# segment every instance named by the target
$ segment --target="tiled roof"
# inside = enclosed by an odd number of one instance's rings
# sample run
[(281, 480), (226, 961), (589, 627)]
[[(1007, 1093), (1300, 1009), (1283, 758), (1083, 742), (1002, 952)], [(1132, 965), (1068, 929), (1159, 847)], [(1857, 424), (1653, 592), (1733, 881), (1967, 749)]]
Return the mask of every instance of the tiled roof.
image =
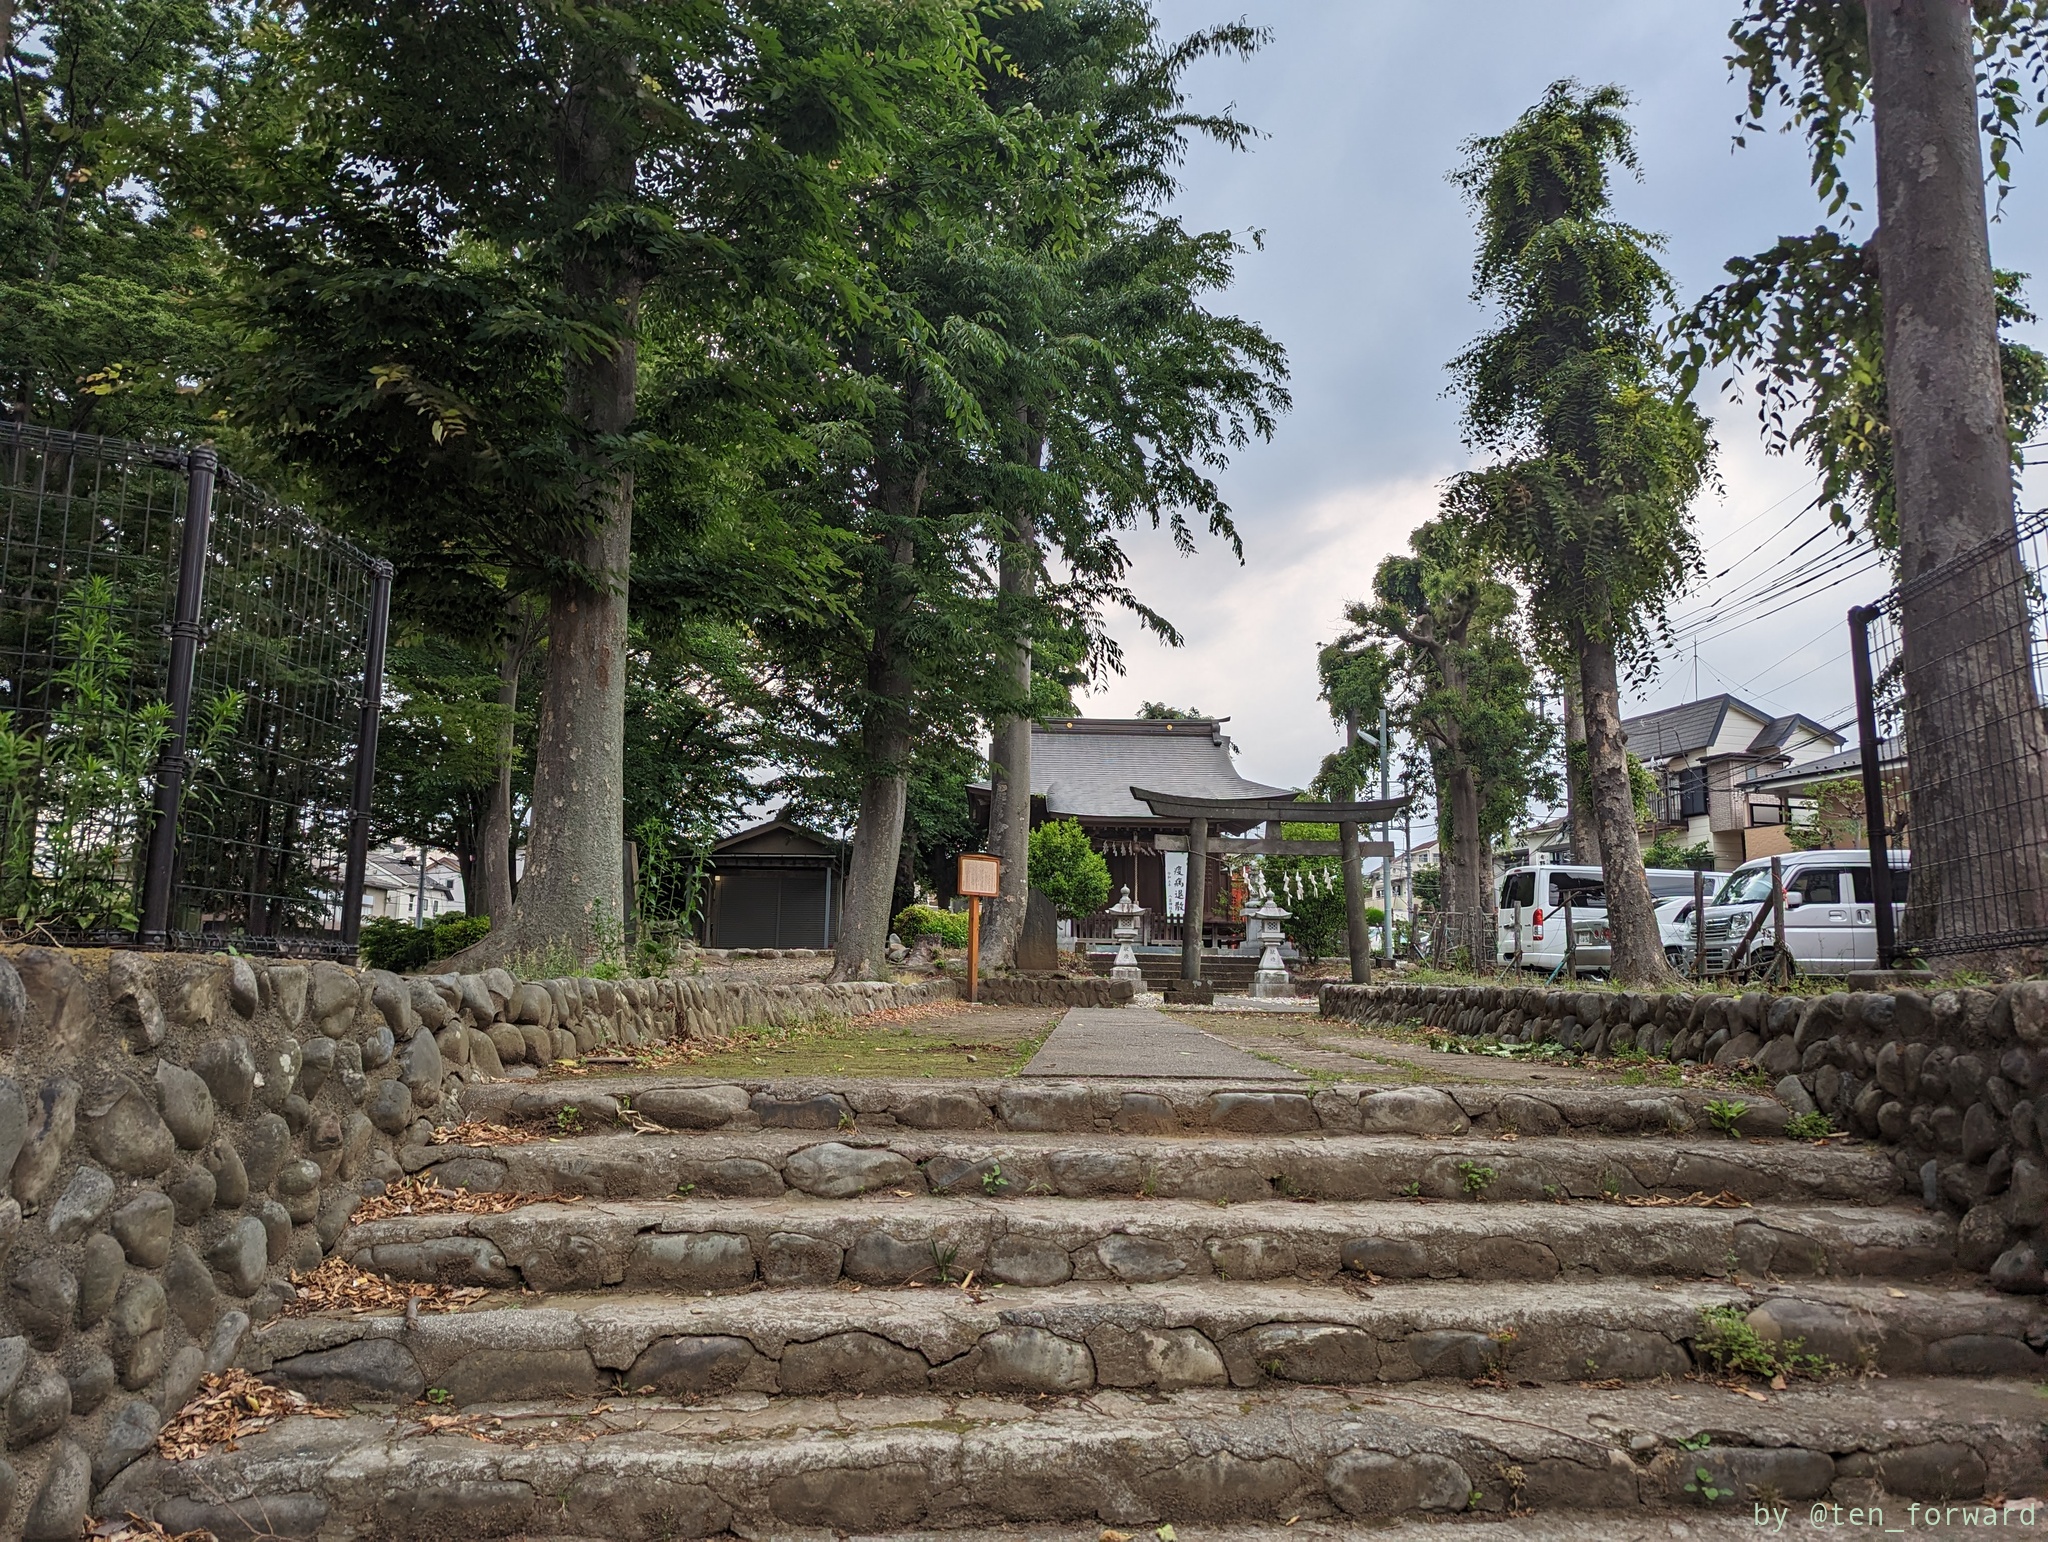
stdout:
[(1839, 746), (1846, 742), (1844, 736), (1809, 717), (1796, 713), (1773, 719), (1749, 746), (1749, 753), (1762, 754), (1782, 749), (1795, 731), (1803, 729), (1813, 736)]
[(1219, 719), (1173, 720), (1064, 718), (1035, 724), (1032, 739), (1031, 790), (1034, 798), (1043, 798), (1050, 815), (1100, 819), (1152, 820), (1152, 813), (1129, 794), (1133, 784), (1159, 792), (1218, 799), (1294, 795), (1294, 790), (1251, 781), (1237, 774)]
[(1711, 745), (1718, 735), (1730, 705), (1766, 722), (1768, 715), (1727, 694), (1723, 694), (1624, 719), (1622, 725), (1630, 751), (1645, 762), (1695, 752)]

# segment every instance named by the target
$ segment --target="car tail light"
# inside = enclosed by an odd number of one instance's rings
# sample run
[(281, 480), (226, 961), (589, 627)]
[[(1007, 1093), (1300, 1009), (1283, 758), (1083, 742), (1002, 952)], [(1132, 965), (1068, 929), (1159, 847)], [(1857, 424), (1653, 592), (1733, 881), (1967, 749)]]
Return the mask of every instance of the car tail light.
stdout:
[(1545, 937), (1544, 924), (1544, 911), (1539, 907), (1533, 912), (1533, 941), (1543, 941)]

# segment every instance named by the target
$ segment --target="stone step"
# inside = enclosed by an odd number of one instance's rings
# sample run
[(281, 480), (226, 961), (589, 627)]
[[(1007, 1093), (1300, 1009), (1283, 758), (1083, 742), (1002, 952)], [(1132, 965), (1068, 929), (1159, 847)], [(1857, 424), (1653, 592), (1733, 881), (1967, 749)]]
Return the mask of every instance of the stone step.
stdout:
[(856, 1207), (807, 1199), (538, 1202), (501, 1214), (425, 1214), (376, 1220), (350, 1227), (338, 1247), (356, 1266), (400, 1279), (552, 1291), (601, 1288), (724, 1290), (796, 1285), (942, 1283), (974, 1274), (985, 1282), (1044, 1287), (1073, 1279), (1145, 1284), (1180, 1278), (1333, 1278), (1343, 1270), (1389, 1278), (1546, 1279), (1567, 1276), (1793, 1276), (1924, 1278), (1953, 1270), (1957, 1226), (1951, 1217), (1918, 1209), (1763, 1205), (1738, 1209), (1542, 1203), (1416, 1202), (1207, 1204), (1191, 1201), (950, 1199), (906, 1193), (874, 1195)]
[(99, 1514), (148, 1514), (175, 1533), (204, 1527), (223, 1539), (383, 1539), (579, 1535), (611, 1539), (804, 1535), (808, 1529), (883, 1533), (1027, 1523), (1126, 1528), (1221, 1522), (1347, 1521), (1508, 1512), (1583, 1517), (1587, 1535), (1612, 1535), (1605, 1523), (1717, 1510), (1748, 1518), (1756, 1505), (1885, 1504), (1888, 1525), (1905, 1525), (1906, 1504), (2038, 1493), (2044, 1480), (2039, 1397), (2015, 1382), (1903, 1379), (1797, 1387), (1759, 1404), (1710, 1384), (1682, 1382), (1610, 1390), (1405, 1387), (1366, 1394), (1311, 1388), (1089, 1394), (1073, 1398), (911, 1395), (812, 1400), (734, 1393), (692, 1405), (659, 1397), (511, 1404), (425, 1418), (421, 1409), (335, 1419), (295, 1417), (192, 1460), (136, 1462), (100, 1497)]
[(1244, 1134), (1283, 1134), (1318, 1130), (1332, 1134), (1681, 1134), (1714, 1130), (1708, 1106), (1718, 1099), (1743, 1103), (1742, 1135), (1780, 1135), (1789, 1115), (1770, 1094), (1680, 1087), (1552, 1084), (1533, 1071), (1529, 1083), (1406, 1085), (1404, 1072), (1388, 1072), (1405, 1082), (1398, 1089), (1348, 1083), (1285, 1092), (1209, 1080), (896, 1079), (822, 1078), (728, 1081), (653, 1075), (583, 1076), (547, 1082), (486, 1081), (465, 1085), (460, 1102), (468, 1117), (533, 1124), (560, 1136), (621, 1124), (625, 1104), (636, 1119), (679, 1131), (776, 1129), (877, 1132), (895, 1129), (1048, 1133), (1210, 1131)]
[[(1376, 1522), (1365, 1532), (1347, 1518), (1254, 1524), (1179, 1523), (1173, 1532), (1178, 1542), (1325, 1542), (1356, 1542), (1362, 1535), (1372, 1542), (1588, 1542), (1587, 1517), (1572, 1513), (1504, 1516), (1467, 1513), (1420, 1520)], [(1750, 1514), (1692, 1511), (1605, 1512), (1598, 1519), (1598, 1542), (1760, 1542), (1771, 1534)], [(1033, 1524), (937, 1530), (923, 1527), (832, 1534), (843, 1542), (1098, 1542), (1105, 1529), (1099, 1521), (1071, 1525)], [(1928, 1506), (1922, 1506), (1911, 1536), (1942, 1542), (1983, 1542), (1999, 1534), (1961, 1517), (1982, 1512), (1982, 1505), (1955, 1505), (1956, 1525), (1927, 1523)], [(1806, 1518), (1812, 1506), (1786, 1509), (1786, 1534), (1799, 1535), (1800, 1526), (1818, 1526)], [(521, 1542), (611, 1542), (615, 1539), (551, 1534), (528, 1534)], [(1135, 1542), (1155, 1542), (1155, 1529), (1144, 1527), (1119, 1533)], [(2021, 1505), (2006, 1535), (2023, 1526)], [(1843, 1505), (1841, 1525), (1850, 1536), (1849, 1508)], [(2048, 1514), (2048, 1509), (2037, 1505), (2036, 1514)]]
[(430, 1172), (442, 1185), (486, 1192), (654, 1199), (686, 1191), (703, 1197), (772, 1197), (791, 1189), (826, 1200), (894, 1189), (996, 1198), (1137, 1196), (1246, 1202), (1259, 1200), (1354, 1201), (1420, 1195), (1449, 1199), (1480, 1193), (1488, 1200), (1598, 1199), (1605, 1194), (1733, 1194), (1741, 1198), (1883, 1204), (1900, 1198), (1905, 1184), (1890, 1157), (1876, 1146), (1824, 1147), (1777, 1138), (1500, 1137), (1332, 1136), (966, 1134), (900, 1131), (824, 1137), (810, 1131), (764, 1130), (745, 1133), (601, 1135), (486, 1146), (451, 1145), (404, 1148), (400, 1160), (409, 1170)]
[(1367, 1384), (1497, 1375), (1540, 1382), (1677, 1377), (1716, 1370), (1717, 1357), (1696, 1347), (1722, 1337), (1704, 1313), (1732, 1307), (1757, 1335), (1855, 1373), (2040, 1377), (2048, 1338), (2048, 1306), (1986, 1290), (1816, 1284), (1755, 1289), (1736, 1285), (1595, 1280), (1561, 1292), (1546, 1284), (1393, 1283), (1362, 1293), (1329, 1285), (1218, 1283), (1155, 1286), (1135, 1293), (1120, 1285), (1074, 1284), (1043, 1290), (766, 1291), (702, 1298), (600, 1292), (442, 1315), (326, 1315), (279, 1320), (253, 1334), (241, 1363), (328, 1406), (413, 1401), (435, 1388), (435, 1401), (461, 1406), (522, 1398), (658, 1392), (675, 1397), (751, 1390), (776, 1395), (1048, 1392), (1312, 1383)]

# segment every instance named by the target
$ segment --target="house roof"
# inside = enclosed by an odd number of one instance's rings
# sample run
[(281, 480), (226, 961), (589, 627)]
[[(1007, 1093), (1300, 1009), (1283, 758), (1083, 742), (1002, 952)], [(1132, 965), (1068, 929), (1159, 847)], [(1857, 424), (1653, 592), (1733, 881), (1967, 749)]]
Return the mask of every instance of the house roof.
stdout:
[(1630, 750), (1644, 761), (1694, 754), (1718, 742), (1731, 709), (1765, 725), (1748, 743), (1745, 753), (1761, 755), (1779, 753), (1794, 731), (1801, 728), (1818, 737), (1840, 745), (1843, 736), (1801, 714), (1774, 716), (1727, 693), (1624, 719), (1622, 725)]
[(722, 838), (711, 847), (713, 857), (723, 854), (736, 856), (743, 854), (836, 856), (840, 845), (828, 837), (798, 824), (779, 813), (770, 819)]
[(1295, 790), (1252, 781), (1238, 775), (1231, 757), (1232, 747), (1219, 719), (1091, 719), (1075, 717), (1034, 724), (1031, 754), (1031, 793), (1043, 799), (1049, 815), (1088, 819), (1156, 823), (1151, 810), (1131, 796), (1132, 785), (1188, 797), (1215, 799), (1294, 796)]
[(1795, 713), (1773, 719), (1749, 746), (1749, 753), (1760, 754), (1782, 751), (1795, 732), (1802, 730), (1813, 737), (1839, 746), (1847, 741), (1842, 734), (1802, 714)]
[[(1862, 767), (1860, 747), (1853, 747), (1844, 751), (1780, 769), (1759, 766), (1741, 785), (1746, 789), (1764, 791), (1794, 791), (1817, 782), (1860, 774)], [(1905, 745), (1902, 736), (1893, 736), (1879, 741), (1879, 766), (1881, 771), (1898, 770), (1906, 765)]]

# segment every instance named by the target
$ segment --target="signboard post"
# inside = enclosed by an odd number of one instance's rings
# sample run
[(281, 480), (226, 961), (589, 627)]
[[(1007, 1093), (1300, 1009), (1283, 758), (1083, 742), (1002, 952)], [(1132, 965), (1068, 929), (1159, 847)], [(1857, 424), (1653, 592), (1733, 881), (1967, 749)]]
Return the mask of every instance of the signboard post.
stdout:
[(985, 853), (962, 853), (958, 859), (958, 891), (969, 900), (968, 981), (967, 999), (971, 1005), (978, 1000), (980, 910), (982, 897), (997, 897), (1000, 892), (1001, 858)]

